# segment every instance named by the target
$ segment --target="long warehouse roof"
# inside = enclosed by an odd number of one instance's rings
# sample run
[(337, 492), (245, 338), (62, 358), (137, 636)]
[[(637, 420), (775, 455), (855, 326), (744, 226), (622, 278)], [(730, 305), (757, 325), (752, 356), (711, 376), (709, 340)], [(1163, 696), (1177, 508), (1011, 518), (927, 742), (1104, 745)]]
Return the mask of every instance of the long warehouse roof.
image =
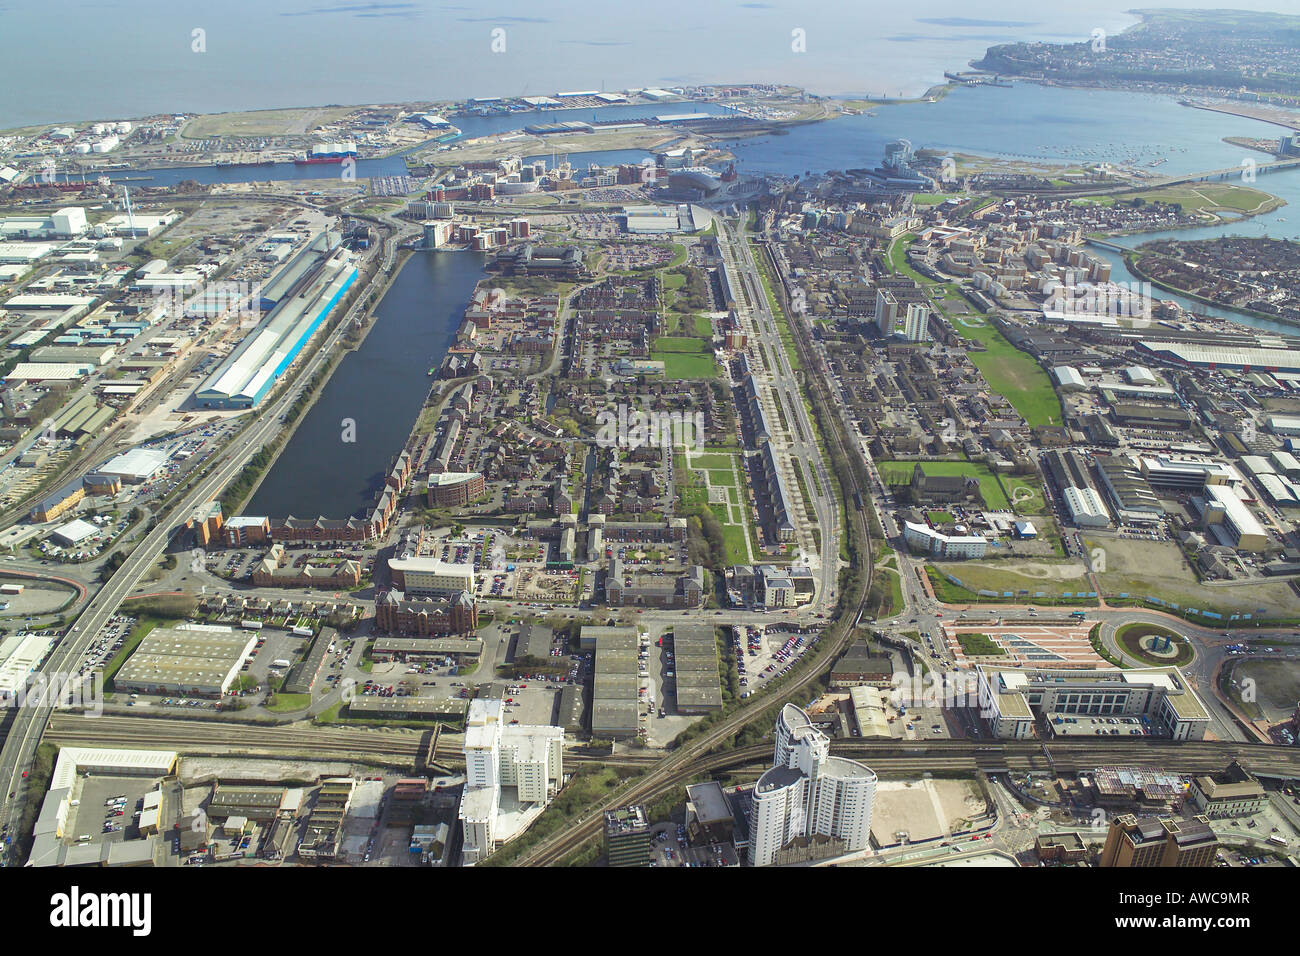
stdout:
[(326, 242), (323, 236), (303, 253), (319, 256), (320, 269), (306, 288), (291, 297), (283, 299), (272, 311), (216, 369), (196, 394), (201, 398), (227, 398), (240, 397), (254, 402), (270, 381), (274, 380), (292, 360), (319, 318), (326, 303), (339, 294), (355, 270), (346, 251), (339, 249), (330, 254), (325, 248)]
[(1300, 350), (1173, 343), (1143, 340), (1139, 345), (1152, 353), (1194, 365), (1234, 368), (1270, 369), (1284, 371), (1300, 371)]

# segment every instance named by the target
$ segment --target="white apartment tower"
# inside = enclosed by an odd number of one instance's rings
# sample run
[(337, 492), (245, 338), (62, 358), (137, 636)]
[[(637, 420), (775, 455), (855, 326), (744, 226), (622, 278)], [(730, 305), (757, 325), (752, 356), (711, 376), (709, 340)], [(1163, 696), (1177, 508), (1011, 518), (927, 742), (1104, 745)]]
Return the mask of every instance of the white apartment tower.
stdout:
[(883, 290), (877, 290), (875, 309), (875, 323), (882, 336), (889, 336), (893, 334), (898, 315), (898, 302), (891, 292)]
[(928, 325), (930, 310), (925, 306), (919, 303), (908, 303), (903, 329), (905, 339), (910, 342), (922, 342), (930, 340)]
[(774, 766), (760, 777), (753, 792), (751, 818), (750, 863), (756, 866), (771, 865), (778, 851), (800, 837), (829, 836), (843, 841), (848, 852), (867, 848), (876, 779), (874, 772), (858, 762), (829, 755), (829, 738), (814, 727), (806, 712), (792, 704), (784, 706), (776, 724)]
[(466, 782), (459, 813), (464, 835), (464, 863), (472, 864), (484, 858), (514, 833), (502, 833), (499, 821), (503, 801), (517, 809), (530, 804), (546, 805), (563, 783), (563, 729), (555, 726), (506, 725), (504, 718), (504, 705), (502, 700), (477, 699), (470, 702), (465, 735)]

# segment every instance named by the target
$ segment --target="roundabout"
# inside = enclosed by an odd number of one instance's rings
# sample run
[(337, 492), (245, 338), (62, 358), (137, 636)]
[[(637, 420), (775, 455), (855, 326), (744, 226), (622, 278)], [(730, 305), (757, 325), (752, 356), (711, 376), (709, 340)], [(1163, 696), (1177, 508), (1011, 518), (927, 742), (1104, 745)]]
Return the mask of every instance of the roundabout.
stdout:
[(1161, 625), (1144, 622), (1134, 622), (1120, 627), (1115, 635), (1124, 653), (1150, 666), (1172, 666), (1181, 667), (1191, 662), (1196, 653), (1187, 637)]

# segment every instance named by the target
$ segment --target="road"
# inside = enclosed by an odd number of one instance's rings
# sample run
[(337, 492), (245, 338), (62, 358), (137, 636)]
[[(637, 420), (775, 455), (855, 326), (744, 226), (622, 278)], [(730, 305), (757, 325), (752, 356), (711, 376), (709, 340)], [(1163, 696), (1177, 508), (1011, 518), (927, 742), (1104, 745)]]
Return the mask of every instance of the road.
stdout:
[[(48, 678), (76, 673), (91, 643), (138, 582), (165, 549), (178, 527), (196, 507), (215, 499), (257, 451), (279, 431), (281, 415), (293, 404), (303, 386), (322, 368), (352, 324), (366, 297), (358, 294), (357, 301), (280, 395), (255, 413), (251, 424), (231, 441), (237, 446), (217, 455), (208, 472), (139, 543), (106, 585), (92, 598), (75, 624), (55, 647), (39, 671)], [(54, 706), (47, 700), (31, 700), (17, 710), (0, 752), (0, 792), (6, 795), (0, 810), (0, 821), (16, 830), (25, 798), (23, 773), (29, 769)], [(386, 245), (385, 265), (391, 266), (394, 241)], [(34, 800), (42, 795), (30, 794)]]

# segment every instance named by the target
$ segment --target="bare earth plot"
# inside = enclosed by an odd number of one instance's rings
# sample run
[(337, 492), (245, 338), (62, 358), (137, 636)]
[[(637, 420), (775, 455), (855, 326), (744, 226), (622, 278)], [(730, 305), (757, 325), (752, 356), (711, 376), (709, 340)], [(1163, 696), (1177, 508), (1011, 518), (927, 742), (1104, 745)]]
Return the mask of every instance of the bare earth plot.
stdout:
[(1091, 551), (1100, 547), (1104, 554), (1104, 570), (1097, 575), (1099, 586), (1107, 598), (1116, 598), (1124, 592), (1137, 599), (1151, 595), (1186, 607), (1234, 612), (1255, 613), (1261, 609), (1289, 616), (1296, 612), (1296, 596), (1286, 581), (1264, 581), (1236, 584), (1201, 585), (1187, 565), (1178, 546), (1172, 542), (1129, 539), (1111, 539), (1092, 541), (1085, 539), (1085, 546)]
[(972, 780), (925, 779), (917, 781), (878, 781), (876, 788), (871, 824), (872, 836), (879, 846), (888, 846), (901, 842), (898, 834), (905, 831), (908, 841), (915, 842), (949, 835), (956, 829), (964, 829), (959, 824), (983, 816), (986, 803)]
[(322, 107), (316, 108), (266, 110), (214, 114), (197, 117), (186, 124), (181, 134), (185, 139), (198, 139), (223, 136), (305, 135), (318, 126), (335, 122), (355, 112), (354, 107)]

